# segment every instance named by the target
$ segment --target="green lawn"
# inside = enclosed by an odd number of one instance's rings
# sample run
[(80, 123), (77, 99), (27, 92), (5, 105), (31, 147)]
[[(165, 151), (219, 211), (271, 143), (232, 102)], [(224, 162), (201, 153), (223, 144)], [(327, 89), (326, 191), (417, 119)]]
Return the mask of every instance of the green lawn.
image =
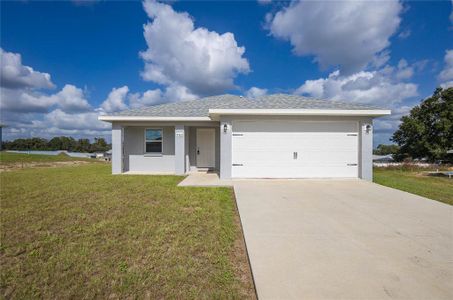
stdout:
[(388, 169), (380, 168), (374, 168), (374, 182), (379, 184), (398, 189), (452, 205), (453, 205), (453, 179), (449, 179), (446, 177), (435, 177), (423, 175), (427, 172)]
[(34, 298), (72, 299), (110, 298), (114, 299), (135, 298), (204, 298), (254, 298), (254, 291), (239, 223), (231, 190), (227, 188), (181, 188), (175, 186), (183, 177), (171, 176), (114, 176), (110, 174), (110, 164), (92, 164), (47, 168), (27, 168), (0, 173), (1, 219), (1, 278), (0, 287), (3, 298), (27, 299)]
[(67, 155), (63, 154), (55, 155), (49, 155), (31, 154), (17, 153), (1, 151), (0, 154), (0, 163), (4, 165), (22, 163), (50, 163), (54, 162), (77, 161), (93, 161), (93, 159), (87, 158), (81, 158), (71, 157)]

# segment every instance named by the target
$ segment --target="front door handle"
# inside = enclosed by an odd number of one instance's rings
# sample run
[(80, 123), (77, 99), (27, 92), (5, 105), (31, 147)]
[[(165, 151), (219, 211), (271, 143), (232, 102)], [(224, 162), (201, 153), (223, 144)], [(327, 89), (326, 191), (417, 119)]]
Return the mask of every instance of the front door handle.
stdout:
[(298, 153), (297, 152), (293, 152), (293, 159), (297, 159), (298, 157)]
[(201, 154), (200, 153), (199, 147), (197, 150), (197, 155)]

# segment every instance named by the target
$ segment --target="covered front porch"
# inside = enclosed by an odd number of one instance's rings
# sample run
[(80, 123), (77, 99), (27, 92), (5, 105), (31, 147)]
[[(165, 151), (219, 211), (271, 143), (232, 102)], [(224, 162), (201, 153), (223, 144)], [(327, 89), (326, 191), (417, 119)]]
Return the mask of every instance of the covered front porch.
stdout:
[(220, 171), (220, 122), (193, 122), (189, 123), (167, 122), (158, 122), (134, 123), (130, 122), (121, 124), (112, 123), (112, 174), (160, 174), (167, 175), (172, 174), (181, 175), (201, 170)]

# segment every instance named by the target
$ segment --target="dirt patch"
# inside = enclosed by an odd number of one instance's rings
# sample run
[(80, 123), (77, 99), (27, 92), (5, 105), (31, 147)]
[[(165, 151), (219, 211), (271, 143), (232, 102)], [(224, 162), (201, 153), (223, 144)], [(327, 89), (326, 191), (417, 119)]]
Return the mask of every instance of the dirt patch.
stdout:
[(16, 163), (0, 165), (0, 172), (8, 171), (12, 171), (20, 169), (31, 168), (43, 168), (67, 166), (74, 166), (88, 164), (92, 163), (94, 162), (84, 161), (64, 161), (60, 162), (32, 162)]

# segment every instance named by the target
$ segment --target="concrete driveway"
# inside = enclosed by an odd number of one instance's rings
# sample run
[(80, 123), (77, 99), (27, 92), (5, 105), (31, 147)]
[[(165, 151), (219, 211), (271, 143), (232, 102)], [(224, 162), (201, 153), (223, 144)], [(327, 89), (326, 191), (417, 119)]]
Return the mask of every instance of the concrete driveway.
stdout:
[(384, 299), (388, 298), (411, 299), (453, 299), (453, 207), (425, 198), (360, 180), (280, 180), (234, 181), (234, 189), (259, 299)]

